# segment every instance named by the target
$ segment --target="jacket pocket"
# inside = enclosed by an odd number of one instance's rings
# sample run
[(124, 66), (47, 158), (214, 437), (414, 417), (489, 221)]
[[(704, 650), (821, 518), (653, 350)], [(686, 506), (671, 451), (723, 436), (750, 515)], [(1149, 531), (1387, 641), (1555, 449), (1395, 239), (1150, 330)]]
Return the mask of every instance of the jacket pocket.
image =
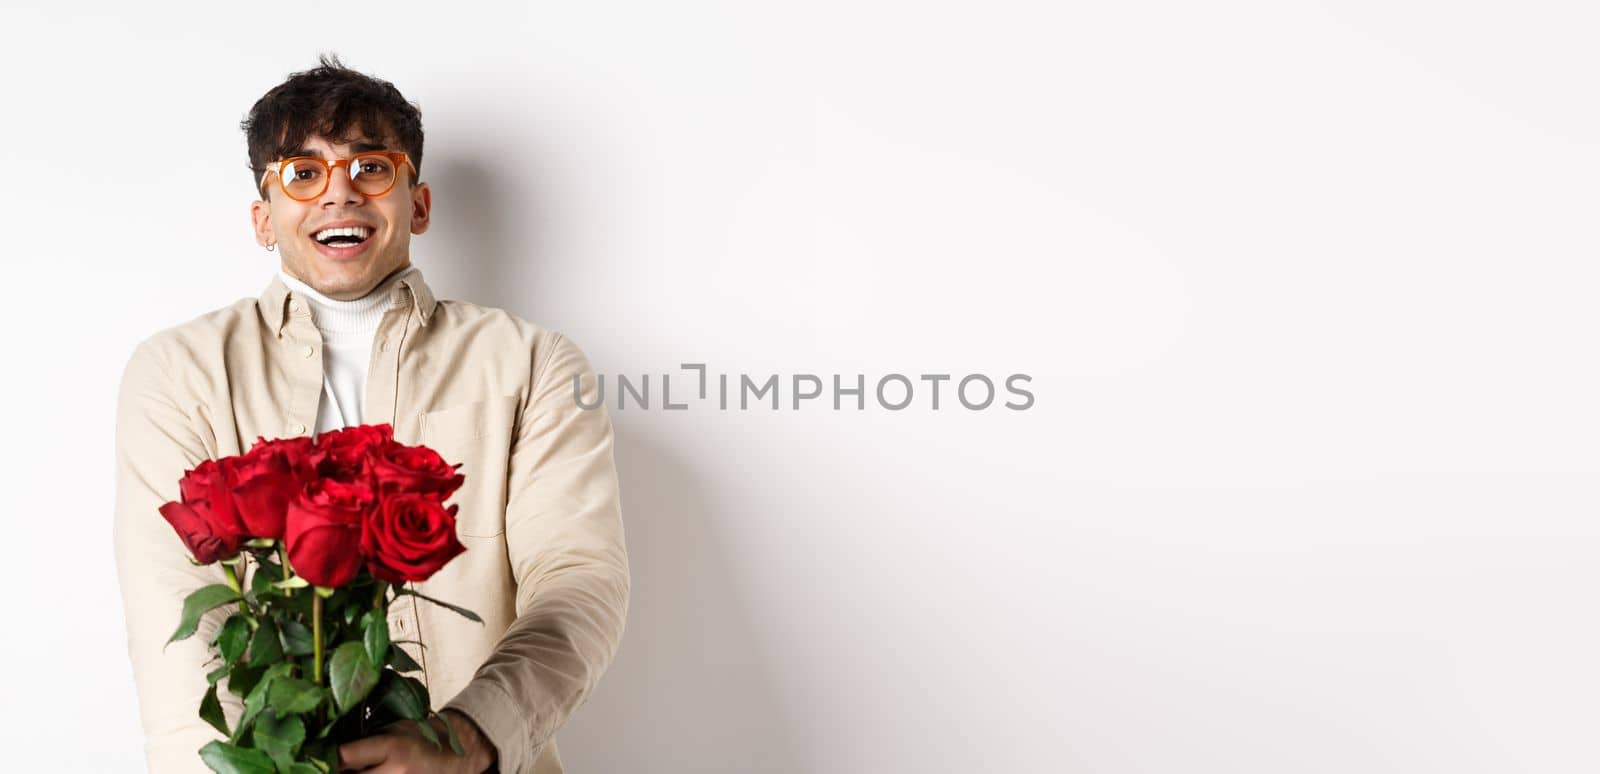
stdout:
[(504, 534), (507, 478), (511, 443), (515, 435), (515, 424), (519, 398), (515, 395), (497, 397), (421, 413), (421, 442), (436, 451), (450, 464), (460, 464), (459, 471), (466, 479), (447, 504), (458, 505), (457, 534), (464, 537), (495, 537)]

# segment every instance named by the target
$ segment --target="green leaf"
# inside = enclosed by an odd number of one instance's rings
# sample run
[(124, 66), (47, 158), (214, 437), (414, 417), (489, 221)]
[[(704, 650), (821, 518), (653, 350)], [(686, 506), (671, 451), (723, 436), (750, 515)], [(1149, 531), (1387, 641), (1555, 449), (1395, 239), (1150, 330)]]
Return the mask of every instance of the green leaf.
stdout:
[(243, 712), (239, 722), (228, 739), (231, 743), (238, 743), (243, 739), (246, 731), (250, 728), (256, 718), (265, 707), (266, 691), (261, 687), (267, 684), (267, 681), (263, 681), (245, 697)]
[(324, 692), (321, 688), (307, 681), (286, 676), (275, 679), (270, 689), (268, 702), (276, 711), (278, 715), (283, 716), (308, 712), (313, 709), (321, 702)]
[(465, 757), (465, 752), (453, 724), (439, 713), (434, 713), (444, 721), (448, 734), (449, 743), (453, 753), (459, 757)]
[(313, 633), (311, 629), (298, 621), (290, 620), (283, 620), (282, 625), (282, 633), (290, 654), (295, 656), (308, 655), (314, 653)]
[(245, 546), (253, 548), (270, 548), (276, 545), (276, 541), (271, 538), (254, 538), (245, 542)]
[(361, 701), (377, 683), (379, 671), (368, 658), (362, 642), (346, 642), (338, 647), (331, 658), (329, 672), (330, 682), (336, 705), (340, 713), (344, 713)]
[(211, 584), (193, 592), (185, 598), (179, 626), (168, 640), (168, 644), (185, 639), (194, 634), (197, 628), (200, 618), (207, 612), (230, 602), (238, 601), (241, 597), (228, 586), (223, 584)]
[(275, 582), (271, 584), (272, 587), (280, 589), (294, 589), (307, 587), (311, 584), (304, 578), (300, 576), (295, 576), (286, 580)]
[(277, 627), (272, 618), (266, 618), (261, 623), (250, 643), (250, 655), (248, 665), (256, 666), (279, 661), (283, 658), (283, 649), (279, 636)]
[(212, 685), (216, 685), (220, 679), (228, 675), (234, 665), (230, 663), (226, 663), (207, 674), (207, 681)]
[(396, 673), (387, 683), (379, 704), (403, 718), (414, 720), (425, 720), (429, 711), (429, 704), (427, 690), (419, 680)]
[(255, 726), (253, 737), (255, 745), (270, 755), (282, 754), (291, 757), (305, 740), (305, 730), (303, 722), (298, 715), (290, 715), (280, 718), (274, 711), (268, 710), (261, 715)]
[(250, 585), (251, 590), (258, 598), (269, 595), (275, 587), (275, 582), (282, 579), (275, 565), (258, 565), (252, 575)]
[(291, 668), (291, 664), (281, 663), (268, 668), (244, 699), (244, 711), (231, 741), (237, 742), (252, 722), (265, 707), (269, 688), (275, 680), (287, 676)]
[(258, 750), (244, 748), (218, 741), (212, 741), (200, 749), (199, 754), (202, 759), (217, 774), (274, 774), (275, 768), (269, 756)]
[(309, 763), (297, 763), (290, 764), (287, 770), (288, 774), (325, 774), (326, 769)]
[(217, 686), (213, 683), (208, 689), (201, 703), (199, 710), (199, 717), (220, 731), (223, 735), (227, 736), (231, 734), (227, 727), (225, 717), (217, 695)]
[(238, 664), (228, 676), (230, 692), (241, 697), (245, 696), (256, 684), (264, 673), (266, 669), (249, 667), (243, 664)]
[(409, 672), (421, 671), (422, 667), (409, 653), (399, 646), (399, 641), (391, 644), (389, 651), (388, 665), (393, 667), (396, 671), (404, 673)]
[(267, 581), (275, 582), (283, 580), (285, 576), (283, 567), (275, 561), (276, 556), (271, 553), (267, 553), (265, 558), (258, 561), (255, 574), (261, 576)]
[(415, 721), (418, 730), (424, 738), (431, 742), (436, 749), (442, 749), (443, 745), (431, 724), (424, 721)]
[(364, 643), (370, 661), (374, 664), (382, 664), (386, 662), (389, 645), (389, 631), (386, 617), (378, 611), (370, 611), (363, 616), (364, 626)]
[(247, 642), (249, 638), (249, 628), (246, 617), (241, 614), (231, 615), (218, 631), (216, 643), (224, 664), (233, 664), (244, 651)]
[(446, 608), (451, 610), (477, 623), (483, 623), (482, 619), (476, 614), (469, 610), (422, 594), (410, 588), (404, 588), (397, 592), (398, 595), (412, 595)]

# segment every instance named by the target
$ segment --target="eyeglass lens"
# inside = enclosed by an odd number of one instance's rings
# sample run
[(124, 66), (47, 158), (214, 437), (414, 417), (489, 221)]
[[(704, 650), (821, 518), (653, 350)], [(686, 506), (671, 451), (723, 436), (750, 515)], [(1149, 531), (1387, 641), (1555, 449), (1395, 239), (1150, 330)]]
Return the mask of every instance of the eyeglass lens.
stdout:
[[(292, 198), (307, 199), (318, 197), (327, 189), (329, 172), (328, 166), (319, 159), (300, 158), (285, 161), (280, 169), (280, 175), (284, 189)], [(369, 196), (382, 195), (395, 183), (396, 169), (392, 158), (380, 155), (364, 155), (351, 158), (347, 168), (352, 186), (358, 192)]]

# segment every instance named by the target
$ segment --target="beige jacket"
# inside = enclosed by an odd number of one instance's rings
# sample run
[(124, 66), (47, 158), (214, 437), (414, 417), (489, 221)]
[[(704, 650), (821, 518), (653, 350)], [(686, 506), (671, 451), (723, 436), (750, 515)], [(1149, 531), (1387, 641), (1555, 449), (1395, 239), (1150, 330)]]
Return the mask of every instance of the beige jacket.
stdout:
[[(581, 376), (583, 405), (596, 405), (596, 380), (584, 353), (565, 337), (496, 309), (434, 298), (418, 271), (389, 284), (392, 302), (376, 334), (369, 367), (364, 422), (392, 424), (398, 441), (427, 444), (461, 465), (467, 481), (450, 501), (459, 504), (458, 531), (467, 551), (418, 588), (424, 594), (470, 608), (484, 619), (483, 625), (409, 596), (393, 605), (389, 622), (395, 640), (420, 639), (427, 647), (405, 646), (419, 660), (435, 709), (453, 708), (472, 718), (498, 748), (500, 772), (561, 773), (554, 734), (587, 698), (613, 659), (624, 628), (630, 583), (609, 417), (604, 408), (585, 410), (574, 399), (573, 377)], [(157, 511), (161, 503), (179, 498), (178, 479), (203, 459), (243, 453), (256, 439), (307, 434), (314, 427), (323, 387), (321, 341), (307, 307), (276, 276), (263, 293), (154, 335), (138, 345), (122, 377), (117, 415), (114, 543), (150, 770), (162, 774), (207, 771), (196, 751), (219, 734), (196, 715), (207, 684), (208, 643), (225, 613), (220, 608), (203, 620), (198, 635), (165, 647), (189, 591), (224, 580), (219, 566), (193, 567), (178, 536)], [(231, 727), (243, 709), (236, 696), (223, 690), (225, 714)]]

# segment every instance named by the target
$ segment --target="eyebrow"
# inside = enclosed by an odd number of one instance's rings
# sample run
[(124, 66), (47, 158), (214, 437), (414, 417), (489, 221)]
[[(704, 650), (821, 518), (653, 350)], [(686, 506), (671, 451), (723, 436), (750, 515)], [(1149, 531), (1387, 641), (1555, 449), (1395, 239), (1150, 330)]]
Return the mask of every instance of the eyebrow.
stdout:
[[(387, 144), (367, 141), (363, 141), (352, 144), (352, 151), (357, 153), (388, 150)], [(308, 148), (300, 148), (282, 154), (283, 158), (298, 156), (311, 156), (319, 158), (323, 157), (322, 151)]]

